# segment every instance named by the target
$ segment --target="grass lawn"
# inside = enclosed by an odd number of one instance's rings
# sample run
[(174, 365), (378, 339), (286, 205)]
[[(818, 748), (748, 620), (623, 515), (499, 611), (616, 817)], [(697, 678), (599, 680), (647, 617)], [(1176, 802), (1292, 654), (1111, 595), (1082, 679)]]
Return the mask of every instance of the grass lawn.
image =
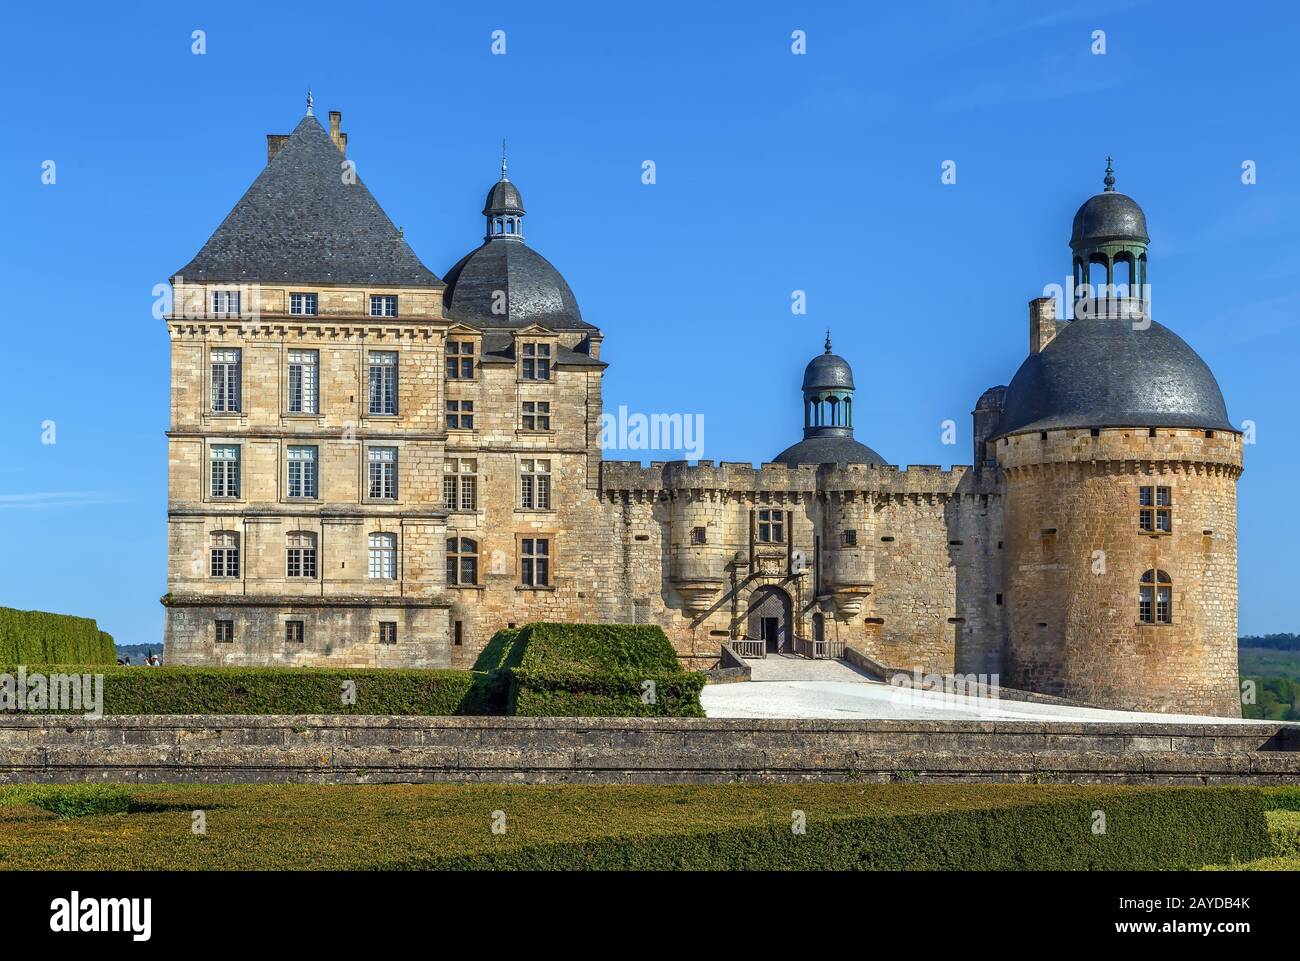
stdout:
[[(0, 869), (240, 869), (523, 868), (1027, 868), (1197, 867), (1234, 860), (1264, 868), (1273, 852), (1264, 823), (1265, 792), (1243, 789), (1028, 785), (923, 785), (905, 783), (701, 786), (305, 785), (0, 786)], [(1269, 811), (1276, 833), (1289, 825), (1300, 853), (1300, 813)], [(192, 832), (195, 810), (205, 812), (206, 834)], [(792, 831), (796, 811), (805, 812), (806, 834)], [(504, 812), (506, 833), (493, 833), (494, 812)], [(1096, 811), (1106, 812), (1107, 831), (1095, 833)]]

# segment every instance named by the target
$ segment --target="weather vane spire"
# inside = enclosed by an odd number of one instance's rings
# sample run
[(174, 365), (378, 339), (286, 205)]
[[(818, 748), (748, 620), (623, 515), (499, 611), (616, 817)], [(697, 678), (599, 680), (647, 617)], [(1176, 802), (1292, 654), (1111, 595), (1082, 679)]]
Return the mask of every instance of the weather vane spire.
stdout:
[(825, 353), (830, 355), (831, 351), (831, 336), (829, 327), (826, 332), (825, 349)]
[(506, 145), (506, 139), (503, 137), (502, 142), (501, 178), (503, 181), (508, 179), (507, 174)]
[(1113, 165), (1113, 159), (1109, 156), (1106, 158), (1107, 162), (1106, 175), (1104, 179), (1104, 188), (1105, 192), (1114, 192), (1114, 187), (1116, 180), (1114, 176)]
[(313, 95), (310, 87), (308, 87), (307, 94), (307, 101), (306, 116), (313, 116)]

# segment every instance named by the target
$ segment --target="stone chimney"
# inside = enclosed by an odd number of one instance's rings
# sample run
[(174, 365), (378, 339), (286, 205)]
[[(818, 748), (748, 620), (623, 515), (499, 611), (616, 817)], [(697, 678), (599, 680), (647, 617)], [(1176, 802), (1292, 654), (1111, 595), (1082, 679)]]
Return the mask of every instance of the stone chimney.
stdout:
[(346, 156), (347, 138), (347, 134), (340, 131), (341, 119), (341, 111), (330, 111), (328, 116), (329, 118), (329, 128), (330, 136), (336, 147)]
[(283, 147), (289, 138), (289, 135), (267, 134), (267, 163), (269, 164)]
[[(329, 111), (329, 133), (332, 141), (345, 157), (348, 135), (341, 131), (341, 111)], [(267, 163), (271, 162), (289, 140), (290, 135), (276, 134), (267, 134)]]
[(1040, 353), (1054, 338), (1058, 331), (1056, 312), (1056, 299), (1051, 297), (1039, 297), (1029, 301), (1030, 321), (1030, 354)]

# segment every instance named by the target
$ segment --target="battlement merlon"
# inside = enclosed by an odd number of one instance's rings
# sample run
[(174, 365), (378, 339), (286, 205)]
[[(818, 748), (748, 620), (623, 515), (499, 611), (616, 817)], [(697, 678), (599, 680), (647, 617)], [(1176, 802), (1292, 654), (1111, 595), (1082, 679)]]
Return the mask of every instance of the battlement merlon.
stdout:
[(778, 493), (813, 495), (819, 493), (853, 492), (858, 494), (903, 495), (998, 494), (998, 479), (995, 472), (978, 472), (968, 465), (955, 465), (946, 471), (937, 465), (909, 465), (904, 469), (894, 466), (825, 464), (789, 466), (778, 463), (765, 463), (758, 466), (744, 462), (722, 462), (716, 466), (712, 460), (653, 462), (648, 467), (636, 461), (601, 461), (601, 495), (673, 492)]

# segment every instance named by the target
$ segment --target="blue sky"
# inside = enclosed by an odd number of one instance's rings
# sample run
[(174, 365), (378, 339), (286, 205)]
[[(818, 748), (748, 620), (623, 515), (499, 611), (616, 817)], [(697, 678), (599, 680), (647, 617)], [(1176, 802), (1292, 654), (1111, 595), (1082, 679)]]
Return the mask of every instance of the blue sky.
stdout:
[[(265, 164), (265, 133), (293, 130), (311, 84), (319, 116), (339, 108), (357, 170), (428, 266), (440, 275), (481, 238), (481, 200), (496, 175), (501, 137), (509, 137), (511, 175), (526, 197), (528, 240), (567, 276), (586, 318), (605, 330), (606, 409), (703, 414), (706, 458), (762, 462), (800, 436), (799, 375), (828, 328), (858, 379), (857, 435), (895, 463), (970, 463), (970, 410), (983, 388), (1007, 382), (1027, 352), (1027, 300), (1066, 276), (1071, 215), (1100, 186), (1106, 154), (1114, 155), (1118, 187), (1144, 205), (1150, 226), (1154, 317), (1186, 338), (1219, 376), (1233, 421), (1259, 425), (1239, 490), (1242, 632), (1300, 631), (1291, 591), (1299, 525), (1288, 482), (1300, 472), (1296, 392), (1300, 294), (1300, 129), (1294, 122), (1297, 14), (1280, 4), (1257, 4), (1229, 15), (1210, 3), (1076, 3), (473, 4), (7, 4), (0, 179), (5, 376), (0, 383), (0, 604), (92, 615), (123, 644), (162, 641), (169, 346), (151, 291), (193, 255)], [(959, 424), (958, 447), (941, 443), (942, 420)], [(807, 291), (808, 314), (791, 314), (791, 291)], [(1242, 161), (1256, 161), (1258, 184), (1241, 184)], [(793, 30), (807, 31), (807, 54), (791, 54)], [(940, 184), (943, 161), (957, 162), (957, 184)], [(506, 55), (491, 54), (492, 31), (506, 31)], [(41, 184), (43, 161), (56, 161), (57, 183)], [(193, 30), (206, 31), (206, 54), (191, 53)], [(656, 162), (657, 184), (640, 182), (644, 160)], [(1106, 54), (1092, 54), (1094, 30), (1106, 31)], [(54, 421), (56, 444), (42, 444), (43, 422)]]

